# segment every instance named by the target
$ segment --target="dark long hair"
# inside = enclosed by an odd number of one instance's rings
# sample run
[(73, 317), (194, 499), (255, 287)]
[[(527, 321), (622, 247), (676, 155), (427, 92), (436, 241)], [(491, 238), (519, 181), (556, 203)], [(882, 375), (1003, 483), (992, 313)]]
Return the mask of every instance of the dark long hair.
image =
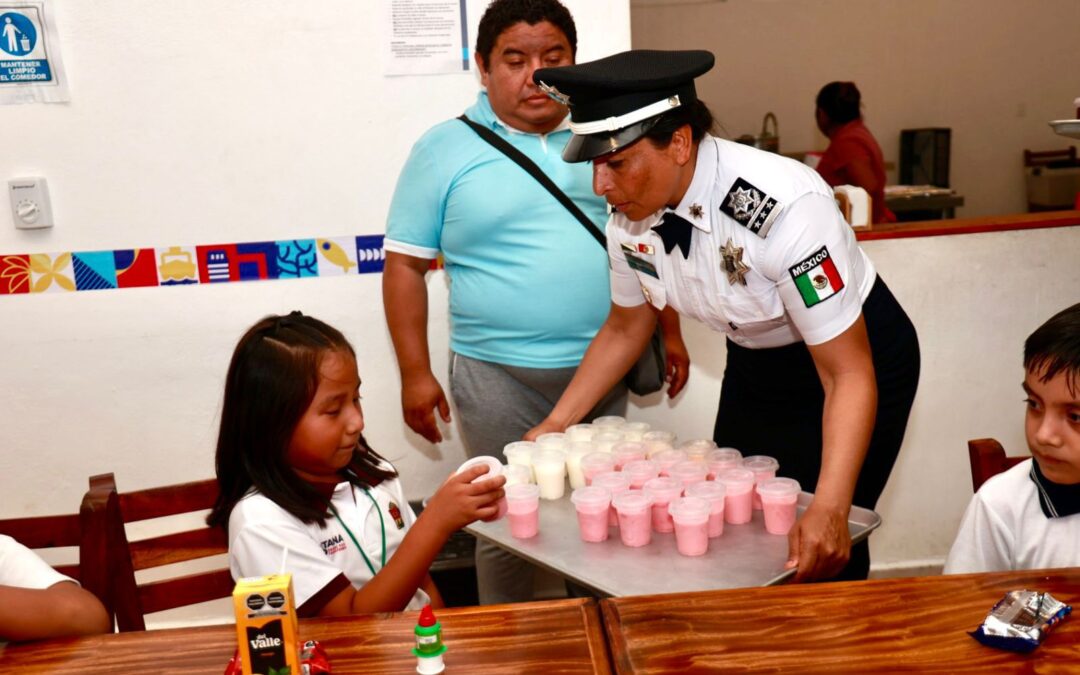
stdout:
[[(317, 319), (293, 312), (286, 316), (271, 315), (259, 321), (246, 332), (235, 348), (228, 370), (215, 461), (220, 493), (206, 521), (209, 525), (227, 528), (229, 516), (235, 505), (253, 488), (305, 523), (318, 522), (322, 525), (326, 518), (326, 500), (316, 488), (299, 477), (287, 463), (287, 450), (295, 428), (312, 401), (318, 386), (320, 364), (327, 353), (337, 352), (355, 357), (355, 351), (341, 332)], [(380, 456), (370, 449), (362, 437), (343, 479), (362, 486), (372, 486), (397, 475)]]
[(1024, 367), (1029, 373), (1038, 374), (1040, 381), (1046, 383), (1060, 373), (1064, 373), (1069, 392), (1074, 394), (1080, 387), (1080, 302), (1059, 312), (1048, 320), (1028, 337), (1024, 345)]
[(657, 148), (662, 150), (668, 146), (675, 131), (686, 125), (690, 125), (693, 143), (699, 143), (705, 134), (712, 132), (715, 126), (714, 116), (704, 102), (696, 99), (689, 105), (679, 107), (667, 111), (660, 115), (648, 130), (642, 136), (647, 139)]
[(824, 86), (819, 92), (816, 98), (816, 106), (824, 112), (832, 124), (839, 125), (861, 118), (861, 95), (859, 90), (853, 82), (834, 81)]

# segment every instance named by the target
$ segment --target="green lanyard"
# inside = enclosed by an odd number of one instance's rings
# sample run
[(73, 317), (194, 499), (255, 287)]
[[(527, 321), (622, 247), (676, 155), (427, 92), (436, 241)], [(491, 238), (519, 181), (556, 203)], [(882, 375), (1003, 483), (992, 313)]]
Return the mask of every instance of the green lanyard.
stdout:
[[(364, 561), (374, 577), (377, 573), (372, 563), (364, 551), (362, 547), (353, 533), (343, 521), (333, 504), (329, 503), (328, 505), (335, 518), (346, 532), (362, 556)], [(364, 493), (371, 501), (379, 517), (381, 532), (382, 547), (381, 554), (381, 565), (380, 569), (386, 565), (386, 540), (385, 525), (381, 510), (377, 503), (368, 491), (364, 489)]]

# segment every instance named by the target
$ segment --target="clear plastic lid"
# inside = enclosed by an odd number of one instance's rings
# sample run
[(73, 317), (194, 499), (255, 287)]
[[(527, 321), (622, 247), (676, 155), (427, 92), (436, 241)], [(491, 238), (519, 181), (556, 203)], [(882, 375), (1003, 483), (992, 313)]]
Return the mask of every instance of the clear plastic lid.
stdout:
[(714, 481), (704, 481), (692, 484), (686, 487), (685, 492), (686, 496), (702, 498), (710, 501), (723, 500), (726, 494), (726, 488), (724, 484)]
[(667, 449), (654, 454), (651, 459), (659, 464), (662, 469), (666, 469), (676, 464), (687, 460), (687, 456), (684, 451), (676, 449)]
[(611, 471), (597, 473), (592, 479), (591, 486), (605, 487), (614, 493), (629, 490), (631, 482), (630, 476), (621, 472)]
[(625, 418), (621, 416), (613, 415), (609, 416), (603, 416), (595, 418), (592, 423), (593, 426), (599, 428), (620, 428), (625, 422)]
[(538, 501), (540, 494), (540, 487), (535, 484), (527, 483), (523, 484), (508, 485), (505, 489), (505, 498), (509, 501)]
[(761, 455), (747, 456), (743, 460), (743, 467), (756, 473), (764, 473), (777, 471), (779, 467), (778, 461), (772, 457)]
[(747, 469), (739, 468), (733, 468), (721, 472), (716, 478), (716, 482), (724, 484), (726, 488), (730, 489), (734, 487), (752, 487), (755, 481), (755, 476), (753, 472)]
[(668, 443), (672, 445), (676, 442), (677, 436), (675, 432), (663, 430), (651, 430), (644, 433), (642, 439), (645, 441), (660, 441)]
[(576, 505), (600, 506), (610, 504), (612, 497), (612, 493), (608, 488), (597, 486), (589, 486), (575, 489), (572, 493), (570, 499)]
[(636, 478), (649, 477), (647, 478), (657, 477), (659, 473), (659, 465), (651, 460), (636, 460), (627, 463), (623, 466), (622, 471), (633, 479)]
[(456, 473), (459, 474), (475, 466), (482, 465), (488, 466), (488, 472), (477, 477), (471, 482), (476, 482), (489, 479), (503, 474), (504, 465), (495, 457), (487, 456), (478, 456), (466, 461), (457, 469)]
[(668, 470), (668, 475), (674, 478), (692, 477), (700, 477), (704, 478), (708, 472), (707, 466), (698, 461), (690, 460), (686, 460), (672, 465)]
[(684, 486), (681, 481), (670, 477), (656, 477), (645, 482), (642, 489), (646, 494), (656, 497), (657, 501), (669, 501), (681, 495)]
[(530, 467), (519, 464), (512, 464), (503, 467), (503, 474), (507, 480), (506, 487), (514, 485), (532, 483), (532, 471)]
[(767, 479), (758, 484), (755, 489), (760, 496), (764, 499), (772, 498), (788, 500), (796, 498), (801, 491), (801, 487), (798, 481), (788, 478), (779, 477)]
[(636, 513), (647, 510), (652, 506), (653, 502), (652, 498), (644, 492), (637, 490), (618, 493), (614, 495), (612, 499), (612, 505), (618, 511), (624, 513)]
[(669, 503), (668, 510), (669, 514), (677, 521), (701, 522), (708, 519), (711, 511), (711, 503), (705, 499), (689, 496), (674, 499)]

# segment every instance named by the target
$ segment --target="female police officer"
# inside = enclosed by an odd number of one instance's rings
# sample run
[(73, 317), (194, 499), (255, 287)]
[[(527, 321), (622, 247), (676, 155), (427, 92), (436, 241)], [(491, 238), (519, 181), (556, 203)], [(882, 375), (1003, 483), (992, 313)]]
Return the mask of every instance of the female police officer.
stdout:
[(575, 424), (634, 362), (654, 329), (656, 311), (669, 305), (727, 335), (727, 363), (714, 435), (717, 444), (777, 457), (783, 474), (796, 479), (816, 496), (789, 535), (789, 566), (797, 566), (796, 579), (865, 578), (870, 564), (866, 544), (852, 548), (846, 523), (851, 503), (873, 509), (898, 453), (917, 384), (920, 356), (914, 328), (861, 249), (837, 209), (832, 191), (813, 170), (789, 159), (712, 137), (712, 115), (696, 97), (693, 79), (713, 67), (713, 54), (702, 51), (665, 52), (634, 50), (581, 65), (537, 70), (533, 77), (549, 94), (570, 105), (573, 136), (563, 152), (564, 160), (594, 162), (594, 188), (615, 210), (607, 226), (613, 305), (572, 382), (548, 418), (526, 437)]

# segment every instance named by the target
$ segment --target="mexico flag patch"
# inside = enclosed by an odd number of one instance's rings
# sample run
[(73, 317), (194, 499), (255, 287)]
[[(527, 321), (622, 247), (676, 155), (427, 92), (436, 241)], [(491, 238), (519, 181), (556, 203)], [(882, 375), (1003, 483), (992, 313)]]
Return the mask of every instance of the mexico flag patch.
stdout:
[(829, 254), (827, 247), (823, 246), (809, 257), (788, 269), (800, 293), (807, 308), (811, 307), (833, 296), (843, 288), (844, 284)]

